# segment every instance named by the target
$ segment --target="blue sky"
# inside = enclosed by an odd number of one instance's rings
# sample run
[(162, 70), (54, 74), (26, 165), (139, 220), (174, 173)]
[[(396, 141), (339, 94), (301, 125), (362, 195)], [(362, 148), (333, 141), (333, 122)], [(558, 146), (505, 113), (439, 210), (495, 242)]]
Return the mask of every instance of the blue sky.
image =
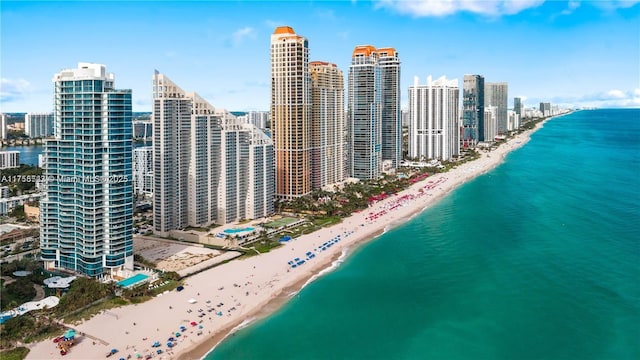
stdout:
[(231, 110), (267, 110), (269, 106), (269, 51), (270, 35), (276, 26), (287, 25), (309, 40), (311, 59), (336, 63), (346, 76), (353, 47), (362, 44), (397, 48), (402, 62), (401, 77), (403, 104), (407, 102), (407, 88), (417, 75), (424, 84), (428, 75), (458, 78), (461, 87), (463, 74), (482, 74), (488, 82), (509, 82), (509, 104), (515, 95), (524, 97), (526, 106), (535, 106), (542, 100), (568, 106), (640, 107), (640, 1), (449, 0), (433, 1), (384, 0), (378, 1), (194, 1), (190, 2), (148, 1), (132, 2), (120, 1), (14, 2), (2, 0), (0, 12), (0, 112), (52, 111), (52, 76), (63, 69), (76, 67), (78, 61), (102, 63), (116, 75), (116, 88), (133, 89), (134, 111), (151, 111), (151, 78), (155, 68), (165, 74), (187, 91), (196, 91), (213, 105)]

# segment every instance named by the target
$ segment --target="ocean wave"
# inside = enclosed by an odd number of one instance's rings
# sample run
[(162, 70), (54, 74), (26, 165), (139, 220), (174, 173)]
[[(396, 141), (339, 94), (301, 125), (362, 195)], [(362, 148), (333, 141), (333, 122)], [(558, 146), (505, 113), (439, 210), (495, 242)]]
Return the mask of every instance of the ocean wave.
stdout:
[(297, 294), (308, 285), (317, 279), (333, 271), (339, 267), (344, 261), (344, 260), (348, 255), (350, 247), (343, 248), (339, 258), (334, 261), (327, 267), (321, 270), (321, 271), (314, 275), (305, 282), (299, 290), (289, 294), (290, 297)]
[(229, 336), (234, 334), (238, 331), (248, 326), (254, 321), (256, 320), (256, 317), (252, 317), (242, 321), (242, 322), (233, 328), (215, 345), (199, 360), (205, 360), (209, 354), (213, 352), (215, 348), (225, 340)]

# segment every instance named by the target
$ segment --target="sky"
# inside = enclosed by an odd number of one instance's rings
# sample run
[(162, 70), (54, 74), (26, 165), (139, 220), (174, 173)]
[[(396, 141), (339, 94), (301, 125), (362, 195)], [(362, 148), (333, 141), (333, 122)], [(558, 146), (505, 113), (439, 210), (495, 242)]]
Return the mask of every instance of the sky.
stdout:
[(425, 84), (427, 76), (457, 78), (461, 88), (463, 74), (481, 74), (489, 82), (508, 82), (510, 107), (515, 96), (523, 97), (526, 107), (536, 106), (543, 101), (567, 107), (640, 107), (640, 0), (582, 1), (517, 0), (513, 1), (485, 0), (264, 1), (71, 1), (61, 2), (11, 1), (1, 0), (0, 7), (0, 112), (51, 112), (53, 105), (53, 75), (64, 69), (76, 68), (79, 61), (104, 64), (115, 76), (115, 88), (133, 89), (133, 111), (151, 111), (151, 79), (155, 69), (169, 77), (184, 90), (197, 92), (214, 106), (234, 111), (268, 110), (270, 98), (270, 36), (277, 26), (290, 26), (309, 41), (310, 60), (334, 62), (344, 73), (346, 82), (352, 51), (356, 45), (370, 44), (376, 47), (394, 47), (400, 55), (402, 104), (406, 107), (408, 88), (418, 75), (420, 84)]

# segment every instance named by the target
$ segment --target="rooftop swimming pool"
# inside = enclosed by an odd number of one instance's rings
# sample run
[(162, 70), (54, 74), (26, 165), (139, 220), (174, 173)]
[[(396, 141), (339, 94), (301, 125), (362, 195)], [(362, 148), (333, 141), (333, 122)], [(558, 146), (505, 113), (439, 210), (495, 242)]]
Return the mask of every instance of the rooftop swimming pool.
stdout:
[(145, 280), (149, 278), (149, 276), (144, 274), (139, 273), (133, 276), (123, 280), (117, 282), (117, 285), (124, 288), (129, 287)]
[(244, 228), (228, 229), (224, 230), (224, 233), (230, 234), (234, 234), (236, 233), (253, 231), (255, 229), (252, 227), (246, 227), (248, 228)]

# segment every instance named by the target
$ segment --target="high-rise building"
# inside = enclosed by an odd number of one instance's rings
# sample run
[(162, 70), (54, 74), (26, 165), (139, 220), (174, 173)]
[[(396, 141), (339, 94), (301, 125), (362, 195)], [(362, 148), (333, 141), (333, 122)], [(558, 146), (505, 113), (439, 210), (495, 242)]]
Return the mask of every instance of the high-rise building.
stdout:
[(498, 133), (498, 116), (497, 118), (498, 108), (495, 106), (486, 106), (484, 109), (484, 132), (483, 141), (490, 143), (495, 141), (495, 138)]
[(264, 217), (273, 213), (274, 185), (274, 170), (273, 145), (269, 138), (253, 124), (246, 124), (224, 110), (219, 110), (217, 114), (221, 121), (220, 152), (220, 176), (218, 188), (217, 223), (222, 224), (247, 219)]
[(509, 110), (508, 113), (508, 122), (507, 129), (508, 131), (512, 131), (518, 129), (520, 126), (520, 117), (515, 111)]
[[(181, 229), (188, 226), (187, 212), (188, 192), (187, 184), (189, 179), (190, 143), (192, 100), (186, 97), (186, 93), (168, 78), (162, 74), (155, 72), (153, 79), (153, 106), (152, 111), (153, 131), (154, 201), (154, 232), (163, 236), (167, 236), (170, 230)], [(210, 153), (204, 152), (202, 156), (207, 157)]]
[(464, 147), (473, 147), (480, 141), (484, 141), (484, 81), (484, 77), (480, 75), (464, 75), (463, 84), (463, 104), (461, 144)]
[(551, 116), (551, 103), (546, 102), (540, 102), (540, 104), (539, 109), (542, 114), (543, 117), (546, 117)]
[(485, 82), (484, 107), (491, 106), (495, 106), (496, 110), (497, 130), (498, 134), (502, 134), (506, 133), (507, 129), (508, 94), (508, 84), (505, 82), (499, 82), (493, 83)]
[(373, 46), (365, 45), (355, 47), (352, 56), (352, 61), (349, 69), (348, 88), (348, 117), (347, 121), (348, 129), (348, 167), (350, 176), (363, 180), (373, 179), (379, 177), (381, 173), (382, 157), (381, 151), (382, 141), (381, 121), (382, 115), (382, 99), (380, 69), (378, 65), (378, 54)]
[(248, 145), (248, 157), (247, 191), (245, 205), (245, 213), (244, 218), (249, 219), (254, 219), (268, 216), (274, 213), (275, 181), (275, 165), (273, 144), (271, 139), (260, 129), (252, 124), (244, 124), (244, 129), (248, 135), (249, 140)]
[(147, 139), (152, 137), (153, 127), (153, 122), (146, 120), (139, 120), (133, 122), (133, 134), (134, 138), (139, 139)]
[(409, 157), (424, 160), (436, 159), (441, 160), (448, 160), (459, 153), (460, 142), (459, 137), (459, 88), (457, 79), (447, 80), (444, 76), (434, 81), (429, 75), (426, 85), (419, 85), (419, 78), (414, 76), (414, 85), (409, 88)]
[(522, 99), (519, 97), (514, 97), (514, 105), (513, 109), (516, 114), (521, 118), (523, 117), (525, 113), (524, 110), (524, 104), (522, 103)]
[(0, 169), (4, 169), (15, 168), (20, 167), (20, 151), (0, 151)]
[(409, 127), (409, 118), (410, 114), (408, 110), (407, 111), (406, 109), (401, 111), (402, 125), (402, 127)]
[(49, 180), (46, 185), (46, 196), (41, 202), (41, 241), (40, 245), (45, 268), (62, 268), (90, 276), (115, 275), (120, 269), (133, 269), (133, 238), (132, 143), (132, 90), (115, 90), (114, 85), (114, 74), (107, 73), (105, 64), (79, 63), (76, 69), (63, 70), (54, 76), (54, 137), (45, 141), (45, 152), (46, 162), (45, 175)]
[(271, 131), (275, 150), (276, 178), (276, 197), (283, 199), (291, 199), (308, 194), (311, 190), (310, 166), (311, 154), (311, 100), (310, 77), (308, 69), (309, 57), (309, 48), (307, 39), (295, 33), (291, 27), (283, 26), (276, 28), (271, 37)]
[(247, 122), (254, 125), (258, 128), (262, 130), (266, 129), (268, 125), (269, 121), (269, 117), (270, 115), (268, 111), (249, 111), (247, 114)]
[(133, 186), (134, 194), (139, 196), (142, 195), (149, 195), (153, 193), (153, 146), (136, 147), (133, 151)]
[(154, 232), (162, 236), (168, 236), (170, 231), (183, 229), (188, 226), (204, 227), (213, 223), (222, 224), (239, 220), (267, 216), (273, 213), (274, 180), (273, 159), (273, 146), (269, 138), (252, 124), (245, 124), (226, 110), (215, 108), (196, 93), (184, 91), (163, 74), (156, 72), (153, 78), (154, 105), (152, 115), (154, 126)]
[(25, 134), (32, 138), (38, 138), (45, 137), (49, 136), (53, 134), (53, 113), (27, 113), (25, 116)]
[(309, 67), (311, 79), (312, 99), (311, 139), (312, 143), (311, 162), (311, 180), (313, 189), (320, 189), (326, 186), (340, 182), (344, 180), (344, 136), (345, 132), (344, 109), (344, 84), (342, 71), (334, 64), (325, 62), (316, 61), (310, 63)]
[(7, 124), (7, 115), (3, 113), (1, 114), (0, 115), (0, 140), (8, 139), (7, 138), (8, 133)]
[(393, 48), (378, 48), (376, 51), (378, 55), (378, 62), (380, 70), (381, 112), (381, 134), (382, 138), (381, 149), (382, 161), (391, 160), (391, 168), (396, 170), (399, 165), (402, 158), (402, 135), (401, 112), (400, 101), (401, 97), (400, 80), (400, 62), (398, 52)]

